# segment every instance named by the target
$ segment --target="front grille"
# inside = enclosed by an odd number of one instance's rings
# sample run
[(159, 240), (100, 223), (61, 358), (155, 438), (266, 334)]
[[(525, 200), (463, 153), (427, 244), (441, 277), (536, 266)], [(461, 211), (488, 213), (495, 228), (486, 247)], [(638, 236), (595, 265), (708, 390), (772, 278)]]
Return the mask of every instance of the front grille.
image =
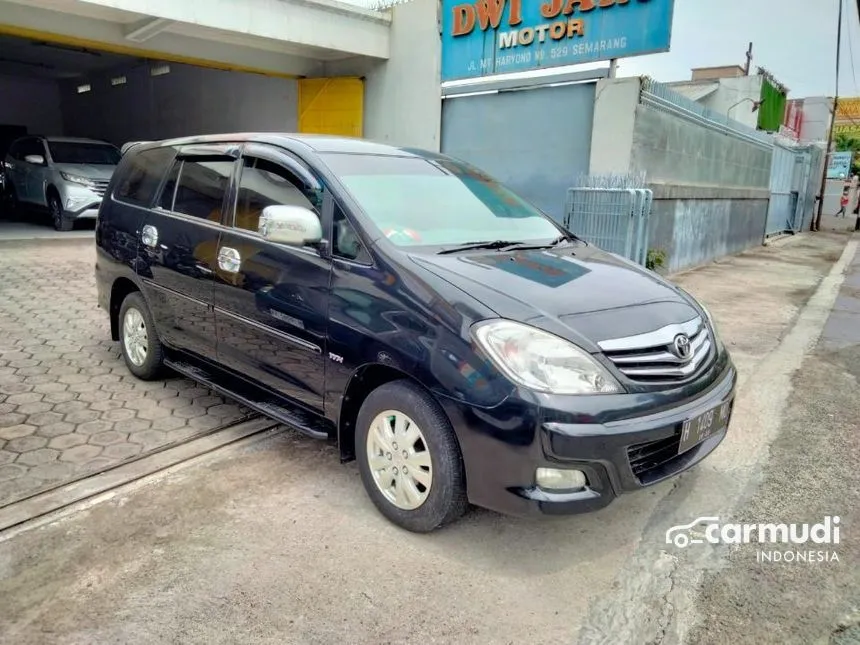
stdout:
[(109, 184), (109, 180), (93, 180), (93, 186), (92, 190), (101, 197), (103, 197), (106, 191)]
[(671, 437), (646, 443), (630, 446), (627, 451), (630, 465), (634, 475), (641, 480), (648, 472), (663, 465), (678, 456), (681, 437), (681, 433), (677, 433)]
[[(707, 326), (699, 316), (685, 323), (670, 325), (653, 332), (629, 337), (603, 341), (598, 344), (606, 356), (622, 374), (634, 381), (649, 383), (659, 383), (684, 381), (693, 377), (706, 368), (713, 353), (711, 335)], [(685, 336), (689, 342), (689, 353), (684, 355), (678, 351), (675, 340)]]

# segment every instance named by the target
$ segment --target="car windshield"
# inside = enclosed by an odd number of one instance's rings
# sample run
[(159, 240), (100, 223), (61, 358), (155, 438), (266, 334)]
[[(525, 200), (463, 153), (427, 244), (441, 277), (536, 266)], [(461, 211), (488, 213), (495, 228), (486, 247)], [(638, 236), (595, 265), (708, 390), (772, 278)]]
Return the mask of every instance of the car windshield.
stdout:
[(562, 233), (547, 216), (502, 185), (470, 165), (448, 159), (335, 153), (323, 154), (323, 159), (339, 178), (375, 225), (397, 246), (453, 246), (500, 240), (515, 242), (546, 242), (557, 238)]
[(118, 149), (108, 144), (50, 141), (48, 145), (53, 163), (68, 164), (115, 165), (119, 163), (121, 154)]

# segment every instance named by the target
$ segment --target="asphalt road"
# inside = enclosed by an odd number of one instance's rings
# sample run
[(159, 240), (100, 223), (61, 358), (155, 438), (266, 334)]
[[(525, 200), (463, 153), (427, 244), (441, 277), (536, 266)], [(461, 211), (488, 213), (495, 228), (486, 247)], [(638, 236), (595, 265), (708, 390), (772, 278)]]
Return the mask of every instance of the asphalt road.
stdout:
[[(732, 518), (754, 513), (755, 494), (773, 494), (783, 503), (814, 503), (806, 512), (842, 512), (830, 479), (850, 485), (850, 431), (819, 445), (827, 472), (814, 468), (792, 478), (791, 461), (779, 459), (781, 449), (803, 450), (802, 436), (790, 441), (794, 406), (807, 394), (792, 388), (796, 372), (815, 381), (814, 392), (831, 392), (851, 382), (850, 370), (805, 369), (813, 347), (835, 301), (847, 260), (844, 235), (819, 234), (756, 250), (678, 277), (678, 281), (710, 306), (739, 367), (743, 383), (729, 437), (709, 460), (679, 479), (622, 499), (594, 514), (534, 522), (475, 511), (455, 526), (425, 537), (402, 532), (380, 518), (364, 494), (355, 465), (340, 466), (332, 446), (280, 432), (242, 448), (225, 450), (179, 472), (154, 478), (62, 521), (0, 541), (0, 641), (19, 645), (49, 643), (544, 643), (567, 642), (600, 643), (721, 642), (752, 642), (743, 627), (769, 609), (765, 598), (785, 591), (773, 568), (758, 578), (720, 579), (720, 575), (751, 576), (747, 553), (734, 554), (721, 549), (671, 550), (663, 540), (668, 527), (709, 513)], [(842, 576), (820, 603), (815, 621), (798, 633), (800, 612), (792, 608), (808, 597), (786, 598), (777, 618), (755, 632), (761, 642), (798, 643), (829, 636), (854, 596), (852, 497), (846, 496), (843, 570), (816, 570), (820, 577)], [(831, 412), (846, 425), (856, 409), (808, 404), (814, 418)], [(794, 584), (818, 584), (792, 569)], [(797, 417), (798, 433), (812, 421)], [(743, 595), (726, 593), (729, 583)], [(768, 507), (781, 517), (783, 507)]]

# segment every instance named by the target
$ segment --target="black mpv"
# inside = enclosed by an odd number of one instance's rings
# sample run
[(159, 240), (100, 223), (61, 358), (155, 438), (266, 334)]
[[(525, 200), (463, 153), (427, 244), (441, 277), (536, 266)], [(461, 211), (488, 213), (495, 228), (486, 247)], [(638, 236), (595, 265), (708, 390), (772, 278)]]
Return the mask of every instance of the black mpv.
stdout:
[(389, 520), (412, 531), (429, 531), (461, 516), (470, 503), (508, 514), (573, 513), (601, 508), (618, 496), (675, 475), (705, 458), (726, 437), (737, 374), (707, 310), (681, 289), (637, 265), (587, 244), (476, 168), (439, 154), (337, 137), (245, 133), (142, 143), (129, 149), (114, 174), (99, 213), (96, 230), (98, 295), (130, 372), (142, 379), (156, 379), (165, 366), (316, 438), (336, 440), (344, 462), (356, 458), (367, 494)]

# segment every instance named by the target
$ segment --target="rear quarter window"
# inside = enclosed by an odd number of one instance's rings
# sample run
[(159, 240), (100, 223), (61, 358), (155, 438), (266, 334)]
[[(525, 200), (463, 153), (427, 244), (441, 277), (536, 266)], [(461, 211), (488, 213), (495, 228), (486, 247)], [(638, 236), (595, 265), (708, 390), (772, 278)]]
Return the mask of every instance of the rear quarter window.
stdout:
[(150, 206), (154, 199), (165, 174), (172, 164), (176, 152), (171, 148), (153, 148), (131, 155), (121, 169), (121, 173), (114, 193), (115, 199), (141, 206)]

